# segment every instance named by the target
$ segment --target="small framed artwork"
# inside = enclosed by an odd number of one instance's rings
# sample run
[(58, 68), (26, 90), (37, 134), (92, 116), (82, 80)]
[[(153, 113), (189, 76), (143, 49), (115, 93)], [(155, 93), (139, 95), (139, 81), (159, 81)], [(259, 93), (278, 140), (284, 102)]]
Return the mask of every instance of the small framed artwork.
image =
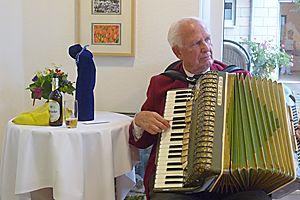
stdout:
[(92, 14), (96, 14), (103, 15), (107, 14), (108, 15), (117, 15), (121, 14), (121, 8), (120, 10), (121, 4), (121, 0), (92, 0)]
[(93, 45), (101, 45), (99, 44), (108, 45), (120, 45), (121, 37), (120, 31), (121, 29), (121, 23), (92, 23), (92, 31), (93, 35), (91, 43)]
[(77, 0), (76, 5), (76, 18), (75, 16), (76, 28), (75, 34), (76, 42), (82, 45), (89, 45), (89, 50), (91, 50), (94, 55), (103, 56), (134, 56), (135, 16), (135, 0), (91, 0), (83, 1)]

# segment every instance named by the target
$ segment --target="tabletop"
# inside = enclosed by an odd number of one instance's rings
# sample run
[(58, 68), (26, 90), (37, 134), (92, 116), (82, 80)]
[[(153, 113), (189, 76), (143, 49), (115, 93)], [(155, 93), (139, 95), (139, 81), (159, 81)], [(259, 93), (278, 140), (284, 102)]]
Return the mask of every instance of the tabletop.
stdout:
[(56, 200), (89, 200), (104, 199), (115, 200), (115, 186), (116, 188), (116, 199), (124, 199), (127, 193), (135, 183), (135, 175), (128, 140), (128, 129), (132, 119), (125, 115), (109, 112), (95, 112), (95, 120), (87, 122), (79, 122), (77, 128), (73, 128), (69, 129), (65, 126), (57, 127), (33, 126), (25, 125), (16, 125), (10, 121), (7, 125), (1, 160), (0, 183), (0, 199), (5, 200), (9, 200), (30, 199), (30, 192), (42, 188), (49, 187), (53, 187), (53, 195)]

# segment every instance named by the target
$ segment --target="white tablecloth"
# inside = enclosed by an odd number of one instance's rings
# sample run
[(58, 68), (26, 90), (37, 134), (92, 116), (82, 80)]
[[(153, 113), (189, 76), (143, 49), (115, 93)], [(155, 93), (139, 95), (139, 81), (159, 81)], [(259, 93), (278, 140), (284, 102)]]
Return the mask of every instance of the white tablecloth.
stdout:
[(11, 200), (30, 199), (30, 192), (41, 188), (52, 187), (55, 200), (115, 200), (115, 188), (114, 177), (116, 177), (117, 187), (116, 195), (118, 199), (123, 199), (127, 193), (135, 184), (135, 175), (130, 153), (130, 148), (128, 144), (128, 128), (131, 121), (130, 117), (124, 115), (108, 112), (97, 112), (94, 122), (109, 122), (100, 124), (91, 124), (87, 125), (80, 121), (77, 128), (69, 129), (64, 126), (60, 127), (51, 127), (19, 125), (9, 122), (7, 126), (2, 155), (0, 178), (0, 200)]

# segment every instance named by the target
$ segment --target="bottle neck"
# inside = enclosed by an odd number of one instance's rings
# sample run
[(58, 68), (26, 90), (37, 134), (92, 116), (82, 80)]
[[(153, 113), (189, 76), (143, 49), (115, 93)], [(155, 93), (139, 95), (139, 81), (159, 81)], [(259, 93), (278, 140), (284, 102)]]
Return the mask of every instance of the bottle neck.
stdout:
[(54, 77), (52, 80), (52, 91), (53, 91), (59, 88), (59, 81), (57, 77)]

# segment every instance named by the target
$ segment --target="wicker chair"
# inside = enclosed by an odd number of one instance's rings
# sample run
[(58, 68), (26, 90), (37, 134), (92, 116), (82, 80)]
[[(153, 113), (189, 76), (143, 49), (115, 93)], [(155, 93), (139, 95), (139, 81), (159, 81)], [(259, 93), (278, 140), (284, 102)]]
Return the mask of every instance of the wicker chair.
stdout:
[(249, 71), (250, 69), (251, 58), (248, 52), (243, 46), (236, 42), (231, 40), (224, 40), (223, 47), (223, 57), (222, 61), (226, 64), (231, 65), (235, 65)]

